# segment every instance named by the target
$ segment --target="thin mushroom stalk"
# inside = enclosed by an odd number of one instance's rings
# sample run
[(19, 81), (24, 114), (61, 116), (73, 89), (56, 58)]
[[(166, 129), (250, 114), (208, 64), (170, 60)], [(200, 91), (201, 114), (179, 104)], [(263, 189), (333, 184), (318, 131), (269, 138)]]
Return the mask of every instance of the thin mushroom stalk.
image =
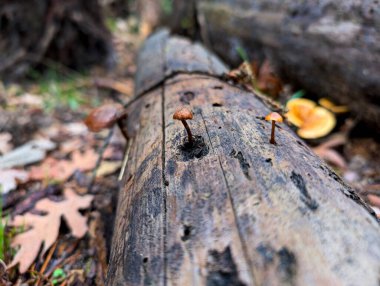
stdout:
[(281, 123), (283, 122), (283, 118), (282, 117), (279, 113), (275, 112), (273, 112), (269, 114), (265, 117), (265, 120), (273, 122), (272, 123), (271, 135), (270, 142), (272, 144), (277, 144), (275, 140), (275, 124), (276, 122)]
[(275, 137), (275, 122), (276, 121), (272, 120), (272, 127), (271, 134), (270, 143), (272, 144), (276, 144)]
[(127, 118), (127, 113), (125, 113), (127, 112), (123, 113), (122, 117), (121, 117), (117, 120), (117, 124), (124, 138), (128, 141), (129, 139), (129, 137), (125, 129), (125, 124), (124, 126), (123, 120)]
[(188, 136), (188, 140), (191, 145), (193, 142), (193, 138), (192, 133), (190, 129), (188, 124), (187, 124), (186, 120), (181, 120), (181, 121), (183, 124), (187, 132)]
[(180, 120), (184, 126), (186, 130), (187, 131), (189, 144), (191, 144), (192, 145), (194, 141), (192, 133), (188, 124), (186, 121), (187, 120), (192, 120), (193, 116), (192, 111), (185, 107), (180, 107), (182, 108), (178, 108), (173, 115), (173, 119), (176, 120)]

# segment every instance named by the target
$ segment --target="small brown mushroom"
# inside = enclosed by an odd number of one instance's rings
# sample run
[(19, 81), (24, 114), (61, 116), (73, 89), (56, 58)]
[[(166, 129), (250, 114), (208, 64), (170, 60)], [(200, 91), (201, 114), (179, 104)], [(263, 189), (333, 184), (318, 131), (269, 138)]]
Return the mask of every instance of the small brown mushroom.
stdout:
[(275, 137), (275, 123), (277, 122), (281, 123), (283, 122), (283, 118), (282, 117), (279, 113), (275, 112), (272, 112), (266, 116), (265, 119), (266, 120), (268, 121), (272, 121), (272, 125), (271, 136), (270, 143), (272, 144), (276, 144)]
[(193, 137), (190, 129), (186, 121), (187, 120), (191, 120), (193, 119), (193, 115), (192, 111), (185, 107), (181, 107), (177, 109), (173, 115), (173, 119), (176, 120), (180, 120), (184, 126), (187, 132), (188, 136), (188, 140), (191, 145), (193, 142)]
[(85, 118), (84, 122), (90, 131), (95, 132), (99, 132), (104, 129), (110, 128), (116, 123), (120, 129), (124, 137), (128, 140), (128, 136), (126, 132), (123, 127), (122, 120), (126, 118), (127, 114), (125, 110), (121, 105), (113, 104), (106, 104), (95, 109), (90, 112), (89, 115)]

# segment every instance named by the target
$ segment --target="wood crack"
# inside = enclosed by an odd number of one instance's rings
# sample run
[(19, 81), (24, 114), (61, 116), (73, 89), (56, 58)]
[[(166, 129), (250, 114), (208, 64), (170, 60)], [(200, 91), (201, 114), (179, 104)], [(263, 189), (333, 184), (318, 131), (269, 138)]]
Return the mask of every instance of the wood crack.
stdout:
[(206, 132), (208, 139), (208, 140), (213, 151), (213, 153), (217, 155), (219, 164), (222, 171), (223, 177), (227, 188), (228, 194), (229, 199), (233, 213), (235, 223), (239, 237), (240, 242), (242, 246), (244, 253), (244, 257), (248, 264), (250, 268), (249, 271), (250, 277), (251, 275), (251, 280), (255, 282), (255, 285), (259, 285), (258, 281), (256, 281), (255, 276), (252, 269), (253, 269), (252, 262), (249, 258), (247, 254), (248, 253), (248, 249), (246, 244), (244, 240), (238, 224), (237, 215), (234, 203), (232, 196), (232, 194), (223, 166), (219, 155), (215, 153), (215, 150), (210, 137), (206, 122), (202, 113), (202, 111), (200, 111), (200, 113)]
[[(166, 168), (166, 141), (165, 126), (166, 128), (165, 119), (165, 93), (166, 89), (164, 84), (162, 84), (161, 96), (161, 100), (162, 128), (162, 179), (163, 201), (164, 208), (163, 221), (163, 245), (164, 275), (164, 279), (163, 284), (167, 286), (167, 279), (168, 281), (167, 274), (168, 264), (167, 251), (168, 247), (167, 246), (167, 230), (168, 226), (167, 217), (167, 184), (165, 172)], [(162, 52), (165, 58), (166, 56), (166, 52), (164, 48)], [(164, 71), (165, 73), (166, 66), (164, 66)]]

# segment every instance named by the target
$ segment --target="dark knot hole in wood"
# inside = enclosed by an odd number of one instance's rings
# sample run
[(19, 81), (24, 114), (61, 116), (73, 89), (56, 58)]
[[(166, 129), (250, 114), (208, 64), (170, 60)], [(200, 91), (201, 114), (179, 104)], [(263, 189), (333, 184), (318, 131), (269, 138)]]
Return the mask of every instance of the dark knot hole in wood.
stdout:
[(181, 238), (182, 241), (186, 241), (191, 238), (192, 233), (193, 231), (193, 227), (190, 225), (184, 225), (183, 234), (183, 236)]
[(190, 104), (190, 103), (195, 97), (195, 93), (191, 91), (186, 91), (182, 93), (180, 93), (180, 102), (181, 102), (185, 104)]
[(200, 159), (205, 156), (209, 153), (209, 148), (205, 142), (203, 137), (198, 135), (194, 135), (196, 136), (193, 136), (193, 142), (189, 142), (185, 140), (182, 144), (178, 146), (178, 160), (183, 161), (187, 161), (197, 158), (195, 159)]

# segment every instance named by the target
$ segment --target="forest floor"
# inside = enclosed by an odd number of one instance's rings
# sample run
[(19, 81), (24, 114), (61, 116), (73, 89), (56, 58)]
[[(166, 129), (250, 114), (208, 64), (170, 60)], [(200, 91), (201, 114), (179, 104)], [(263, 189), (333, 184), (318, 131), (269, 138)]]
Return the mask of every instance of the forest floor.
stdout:
[[(2, 184), (2, 213), (3, 221), (0, 227), (0, 256), (3, 262), (0, 266), (0, 285), (103, 285), (106, 273), (119, 185), (118, 177), (124, 154), (125, 140), (117, 128), (96, 133), (89, 132), (82, 119), (94, 108), (105, 103), (125, 103), (133, 94), (133, 79), (135, 71), (135, 56), (143, 38), (135, 30), (133, 19), (123, 20), (112, 20), (111, 27), (114, 33), (115, 63), (113, 69), (95, 68), (85, 74), (79, 73), (54, 63), (47, 63), (48, 68), (43, 73), (32, 71), (29, 80), (5, 86), (0, 82), (0, 184)], [(41, 228), (42, 232), (29, 231), (29, 235), (22, 236), (31, 216), (41, 214), (46, 208), (44, 220), (38, 219), (32, 223), (34, 229)], [(61, 203), (68, 199), (70, 189), (75, 192), (71, 200), (71, 204), (59, 213), (49, 210), (62, 207)], [(53, 244), (47, 252), (38, 254), (42, 242)], [(87, 222), (83, 226), (89, 231), (85, 234), (80, 231), (82, 214)], [(19, 270), (15, 267), (6, 270), (5, 265), (9, 265), (12, 261), (19, 262)], [(27, 152), (34, 152), (32, 162), (28, 162)], [(12, 221), (17, 215), (22, 220), (21, 225)], [(41, 206), (42, 199), (48, 199), (47, 206)], [(31, 244), (36, 246), (38, 252), (32, 253)], [(64, 216), (64, 220), (59, 219), (59, 215)], [(48, 224), (49, 230), (43, 229)], [(79, 215), (77, 211), (83, 207)], [(85, 203), (82, 198), (88, 199)]]
[[(132, 97), (136, 55), (143, 38), (132, 26), (137, 25), (131, 19), (113, 21), (111, 27), (114, 33), (115, 65), (112, 69), (94, 68), (85, 75), (56, 64), (46, 63), (47, 69), (42, 73), (35, 71), (31, 72), (28, 80), (4, 86), (0, 81), (0, 184), (2, 188), (2, 201), (0, 231), (0, 285), (103, 285), (106, 273), (119, 185), (118, 179), (123, 159), (126, 141), (117, 128), (96, 133), (89, 132), (83, 121), (90, 110), (102, 104), (116, 102), (125, 103)], [(370, 131), (363, 132), (362, 125), (349, 113), (337, 115), (338, 123), (332, 133), (321, 139), (308, 141), (309, 145), (337, 171), (342, 177), (356, 188), (360, 195), (380, 213), (380, 163), (379, 144), (371, 135)]]

